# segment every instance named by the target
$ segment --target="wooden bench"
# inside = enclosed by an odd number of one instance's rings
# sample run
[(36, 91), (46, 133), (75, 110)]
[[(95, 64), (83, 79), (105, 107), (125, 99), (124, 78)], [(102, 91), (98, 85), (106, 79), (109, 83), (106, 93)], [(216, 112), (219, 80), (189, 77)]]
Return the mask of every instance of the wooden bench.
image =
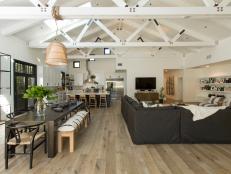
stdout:
[(86, 111), (80, 111), (78, 112), (67, 120), (63, 125), (58, 128), (58, 152), (61, 152), (62, 150), (63, 142), (63, 138), (69, 138), (69, 140), (70, 152), (74, 152), (75, 142), (74, 144), (75, 133), (76, 133), (83, 127), (87, 128), (89, 123), (90, 117), (90, 113)]

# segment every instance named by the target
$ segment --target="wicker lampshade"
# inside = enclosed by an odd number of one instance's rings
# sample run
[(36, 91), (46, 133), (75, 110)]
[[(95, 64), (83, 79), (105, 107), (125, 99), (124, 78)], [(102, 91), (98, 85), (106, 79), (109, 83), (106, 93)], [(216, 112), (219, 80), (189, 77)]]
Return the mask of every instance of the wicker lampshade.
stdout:
[(57, 66), (66, 65), (67, 63), (67, 58), (66, 49), (64, 45), (62, 43), (58, 42), (54, 42), (50, 43), (50, 44), (46, 50), (46, 61), (45, 59), (46, 64), (53, 66)]

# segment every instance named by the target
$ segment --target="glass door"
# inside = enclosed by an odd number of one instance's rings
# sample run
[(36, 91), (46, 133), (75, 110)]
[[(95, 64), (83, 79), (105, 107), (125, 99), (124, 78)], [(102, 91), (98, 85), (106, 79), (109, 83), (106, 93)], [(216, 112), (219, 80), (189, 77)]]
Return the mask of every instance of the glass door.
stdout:
[(33, 107), (34, 103), (34, 101), (32, 100), (28, 100), (23, 98), (23, 96), (25, 92), (28, 88), (37, 84), (37, 69), (36, 65), (35, 65), (17, 60), (15, 60), (14, 63), (14, 92), (14, 110), (17, 111), (29, 110), (27, 109)]

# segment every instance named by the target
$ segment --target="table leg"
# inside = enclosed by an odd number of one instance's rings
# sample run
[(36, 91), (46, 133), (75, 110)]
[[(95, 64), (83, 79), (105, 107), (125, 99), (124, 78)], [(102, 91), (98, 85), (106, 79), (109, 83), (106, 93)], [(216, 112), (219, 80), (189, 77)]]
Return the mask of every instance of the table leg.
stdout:
[(55, 121), (48, 121), (47, 124), (47, 142), (48, 158), (52, 158), (55, 157), (55, 156), (57, 152), (56, 133), (54, 122)]

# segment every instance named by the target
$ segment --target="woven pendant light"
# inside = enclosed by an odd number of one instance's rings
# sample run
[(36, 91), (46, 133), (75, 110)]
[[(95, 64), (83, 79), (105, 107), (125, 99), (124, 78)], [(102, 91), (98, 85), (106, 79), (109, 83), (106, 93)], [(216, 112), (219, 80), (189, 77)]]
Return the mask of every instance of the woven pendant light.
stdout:
[(50, 44), (46, 50), (46, 61), (45, 59), (46, 64), (50, 65), (51, 66), (57, 66), (66, 65), (67, 63), (67, 58), (66, 49), (64, 45), (62, 43), (58, 42), (54, 42), (50, 43)]
[[(46, 50), (46, 56), (45, 63), (51, 66), (59, 66), (66, 65), (67, 63), (67, 55), (65, 46), (61, 43), (57, 41), (55, 41), (50, 43)], [(58, 28), (56, 20), (62, 20), (61, 16), (59, 14), (59, 7), (53, 7), (52, 10), (52, 15), (55, 20), (56, 25), (57, 29), (56, 34), (57, 35)]]

